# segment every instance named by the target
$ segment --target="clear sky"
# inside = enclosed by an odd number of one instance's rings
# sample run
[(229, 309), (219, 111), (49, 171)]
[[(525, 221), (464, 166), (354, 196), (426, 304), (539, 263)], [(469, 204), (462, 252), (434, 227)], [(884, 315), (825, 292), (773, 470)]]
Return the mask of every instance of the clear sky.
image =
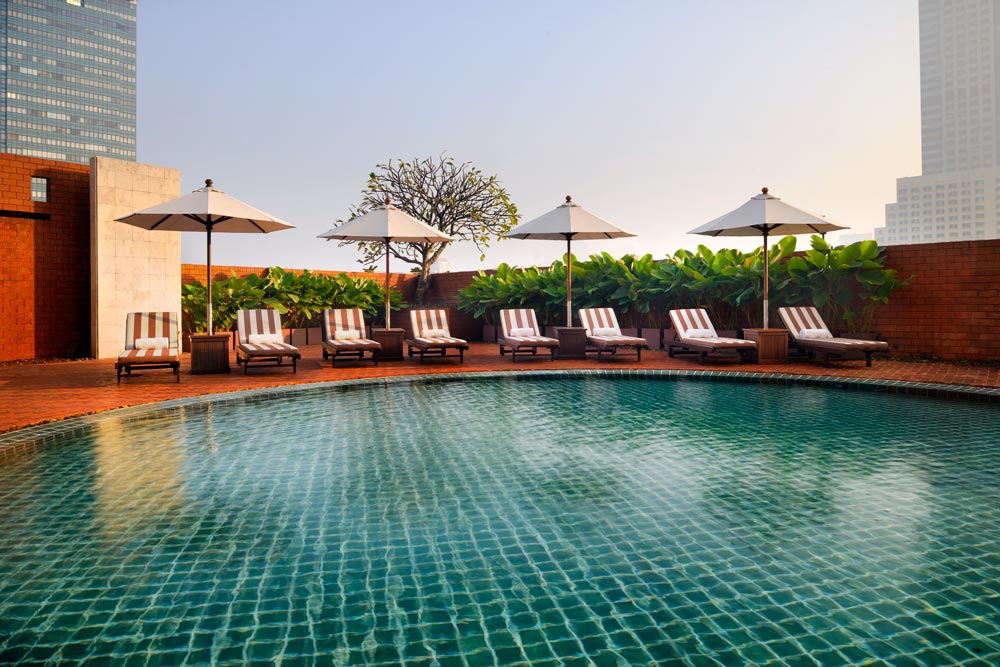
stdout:
[[(692, 236), (685, 232), (738, 206), (764, 186), (787, 201), (863, 233), (884, 224), (884, 205), (895, 200), (895, 178), (920, 174), (920, 132), (917, 0), (778, 0), (522, 1), (332, 2), (328, 0), (147, 0), (138, 3), (138, 161), (181, 169), (182, 195), (213, 178), (217, 187), (298, 227), (294, 230), (265, 235), (224, 234), (213, 238), (214, 263), (358, 271), (358, 252), (315, 237), (349, 214), (376, 163), (445, 153), (500, 178), (526, 222), (559, 205), (567, 193), (587, 209), (638, 235), (634, 239), (574, 243), (575, 255), (650, 253), (657, 257), (699, 245), (751, 248), (756, 241)], [(560, 242), (507, 240), (492, 246), (482, 264), (472, 243), (454, 244), (444, 254), (454, 270), (549, 263), (564, 251)], [(184, 234), (183, 261), (204, 263), (204, 236)], [(394, 272), (410, 266), (393, 261)]]

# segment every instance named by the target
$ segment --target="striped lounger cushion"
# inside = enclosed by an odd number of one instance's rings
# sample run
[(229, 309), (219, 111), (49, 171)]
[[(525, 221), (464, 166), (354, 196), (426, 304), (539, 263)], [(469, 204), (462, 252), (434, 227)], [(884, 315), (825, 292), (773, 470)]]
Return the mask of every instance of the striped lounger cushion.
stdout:
[(622, 335), (616, 316), (612, 308), (606, 307), (604, 308), (581, 308), (578, 313), (581, 324), (586, 330), (588, 343), (597, 348), (599, 360), (603, 351), (609, 351), (614, 355), (619, 347), (630, 347), (635, 349), (638, 359), (641, 360), (641, 349), (648, 347), (646, 340), (642, 338)]
[(178, 316), (173, 312), (135, 312), (127, 314), (125, 350), (118, 356), (116, 366), (117, 378), (120, 384), (122, 370), (130, 376), (132, 367), (143, 366), (149, 368), (172, 368), (179, 383), (179, 360), (180, 354)]
[(464, 350), (468, 348), (468, 344), (465, 340), (451, 336), (447, 319), (447, 311), (443, 309), (418, 309), (410, 311), (412, 337), (406, 339), (408, 346), (408, 354), (411, 358), (417, 350), (420, 354), (422, 364), (426, 352), (435, 351), (443, 357), (449, 349), (458, 349), (460, 360), (464, 362)]
[(668, 343), (668, 356), (672, 356), (678, 351), (692, 351), (700, 353), (702, 362), (706, 359), (708, 353), (717, 351), (734, 350), (739, 354), (739, 360), (742, 361), (746, 352), (757, 348), (753, 341), (719, 336), (705, 309), (676, 309), (668, 312), (675, 331), (676, 340)]
[(366, 328), (362, 309), (324, 309), (323, 314), (323, 359), (330, 358), (333, 364), (337, 356), (354, 356), (363, 360), (365, 352), (370, 352), (376, 366), (378, 362), (378, 354), (381, 350), (381, 343), (365, 337)]
[(516, 362), (517, 352), (523, 349), (533, 355), (537, 353), (537, 348), (545, 348), (550, 350), (553, 360), (560, 342), (556, 338), (541, 336), (534, 310), (530, 309), (505, 309), (500, 311), (501, 321), (501, 338), (499, 342), (501, 356), (505, 354), (506, 348), (510, 348), (512, 360)]
[[(812, 306), (784, 307), (778, 309), (779, 315), (787, 328), (792, 339), (799, 348), (820, 353), (828, 360), (830, 355), (841, 355), (854, 351), (864, 354), (867, 366), (871, 366), (872, 354), (889, 350), (887, 342), (837, 337), (833, 336), (816, 308)], [(816, 335), (824, 337), (810, 337)]]
[[(237, 363), (243, 363), (245, 375), (251, 359), (273, 361), (275, 365), (281, 365), (283, 358), (288, 356), (292, 361), (292, 370), (296, 373), (296, 362), (301, 356), (298, 348), (283, 341), (280, 314), (274, 309), (259, 309), (257, 310), (240, 310), (237, 314)], [(271, 338), (271, 340), (262, 340), (262, 338)]]

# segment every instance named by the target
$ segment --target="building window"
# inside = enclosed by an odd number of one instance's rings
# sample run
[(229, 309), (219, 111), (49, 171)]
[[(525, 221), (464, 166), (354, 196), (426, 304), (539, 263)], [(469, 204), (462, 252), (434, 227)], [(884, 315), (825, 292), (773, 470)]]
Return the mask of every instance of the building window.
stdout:
[(40, 177), (31, 177), (31, 197), (32, 201), (41, 202), (48, 202), (48, 179)]
[(67, 4), (73, 5), (76, 6), (83, 6), (83, 0), (66, 0)]

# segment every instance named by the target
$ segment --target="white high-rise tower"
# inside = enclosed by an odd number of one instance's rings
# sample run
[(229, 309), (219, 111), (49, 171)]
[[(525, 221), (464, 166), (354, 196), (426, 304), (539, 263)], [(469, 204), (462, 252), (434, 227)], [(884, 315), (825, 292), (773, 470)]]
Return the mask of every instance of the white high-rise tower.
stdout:
[(882, 244), (918, 243), (993, 238), (1000, 238), (1000, 76), (1000, 0), (919, 0), (921, 108), (922, 175), (897, 179), (897, 202), (886, 205), (886, 226), (875, 230), (875, 237)]

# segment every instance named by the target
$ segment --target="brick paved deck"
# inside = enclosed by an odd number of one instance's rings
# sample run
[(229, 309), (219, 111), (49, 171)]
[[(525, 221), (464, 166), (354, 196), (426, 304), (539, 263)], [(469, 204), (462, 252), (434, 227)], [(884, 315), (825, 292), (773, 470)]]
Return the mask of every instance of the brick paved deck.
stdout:
[(301, 346), (303, 356), (296, 375), (288, 368), (252, 367), (247, 377), (234, 363), (231, 375), (190, 375), (188, 354), (182, 358), (181, 382), (177, 385), (169, 371), (154, 371), (124, 379), (120, 385), (116, 385), (113, 359), (0, 367), (0, 432), (72, 416), (188, 396), (294, 384), (386, 376), (529, 369), (535, 370), (590, 369), (599, 368), (713, 370), (783, 373), (850, 378), (863, 378), (1000, 388), (1000, 368), (936, 362), (908, 362), (876, 359), (872, 368), (867, 368), (863, 361), (835, 362), (828, 368), (817, 362), (796, 360), (782, 365), (739, 364), (727, 359), (710, 360), (702, 366), (694, 357), (669, 358), (665, 351), (646, 351), (640, 364), (632, 354), (600, 363), (593, 359), (549, 361), (546, 355), (512, 364), (509, 355), (500, 358), (496, 344), (472, 342), (464, 364), (458, 364), (457, 359), (429, 360), (422, 365), (415, 359), (401, 362), (383, 362), (376, 368), (370, 363), (344, 359), (333, 369), (328, 361), (321, 364), (321, 348), (317, 345)]

